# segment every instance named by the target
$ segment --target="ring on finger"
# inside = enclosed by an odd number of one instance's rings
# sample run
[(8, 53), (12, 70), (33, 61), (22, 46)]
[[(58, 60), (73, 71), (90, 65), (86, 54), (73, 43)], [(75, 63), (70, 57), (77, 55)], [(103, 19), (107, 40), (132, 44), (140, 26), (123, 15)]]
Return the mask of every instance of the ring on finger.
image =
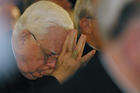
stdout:
[(78, 52), (75, 50), (74, 49), (72, 56), (74, 58), (76, 58), (78, 56)]

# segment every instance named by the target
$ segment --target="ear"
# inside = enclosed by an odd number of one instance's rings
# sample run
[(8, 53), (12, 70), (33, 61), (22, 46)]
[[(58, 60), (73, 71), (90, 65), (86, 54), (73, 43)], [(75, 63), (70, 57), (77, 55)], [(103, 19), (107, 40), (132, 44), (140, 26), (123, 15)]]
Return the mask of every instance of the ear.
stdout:
[(125, 46), (124, 47), (126, 55), (127, 58), (133, 62), (139, 62), (140, 60), (140, 56), (139, 58), (140, 52), (140, 22), (138, 23), (132, 23), (129, 25), (128, 26), (125, 32), (123, 33), (127, 35), (123, 35), (125, 36), (124, 44)]
[(80, 24), (81, 32), (85, 34), (91, 34), (92, 30), (91, 32), (92, 27), (91, 29), (92, 23), (91, 19), (83, 18), (80, 20)]

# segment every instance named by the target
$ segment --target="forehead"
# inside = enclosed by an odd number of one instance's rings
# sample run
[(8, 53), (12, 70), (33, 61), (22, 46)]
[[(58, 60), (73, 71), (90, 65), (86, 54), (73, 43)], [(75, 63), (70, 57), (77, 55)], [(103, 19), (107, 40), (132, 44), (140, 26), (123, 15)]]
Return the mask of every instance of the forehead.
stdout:
[(38, 36), (40, 38), (38, 40), (41, 45), (42, 49), (43, 47), (44, 53), (46, 51), (47, 53), (48, 49), (50, 51), (56, 52), (55, 53), (59, 54), (61, 50), (66, 37), (68, 32), (70, 31), (63, 28), (64, 27), (56, 26), (52, 26), (47, 29), (45, 30), (48, 30), (47, 33), (41, 34)]
[(42, 33), (36, 34), (35, 35), (39, 41), (40, 40), (52, 39), (56, 39), (56, 38), (61, 36), (62, 35), (64, 34), (62, 33), (66, 33), (69, 31), (67, 30), (63, 27), (59, 26), (51, 26), (47, 28), (46, 27), (46, 32)]

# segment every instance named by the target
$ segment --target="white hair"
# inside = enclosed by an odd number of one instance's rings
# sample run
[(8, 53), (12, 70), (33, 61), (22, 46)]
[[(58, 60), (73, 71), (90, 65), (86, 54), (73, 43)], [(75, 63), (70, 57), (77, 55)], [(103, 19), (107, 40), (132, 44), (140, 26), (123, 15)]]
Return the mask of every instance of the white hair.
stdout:
[(110, 31), (114, 28), (113, 27), (117, 22), (120, 14), (123, 8), (128, 4), (134, 0), (100, 0), (100, 5), (98, 9), (98, 22), (100, 27), (101, 35), (103, 39), (104, 40), (108, 40), (110, 36), (108, 35), (110, 35)]
[(25, 30), (23, 29), (28, 29), (31, 33), (36, 34), (40, 34), (47, 33), (48, 31), (47, 29), (48, 27), (58, 25), (65, 28), (66, 29), (73, 29), (73, 23), (68, 13), (62, 8), (56, 4), (50, 1), (40, 1), (38, 2), (37, 2), (33, 4), (28, 8), (27, 8), (23, 14), (19, 19), (16, 24), (13, 34), (14, 35), (18, 34), (19, 32)]

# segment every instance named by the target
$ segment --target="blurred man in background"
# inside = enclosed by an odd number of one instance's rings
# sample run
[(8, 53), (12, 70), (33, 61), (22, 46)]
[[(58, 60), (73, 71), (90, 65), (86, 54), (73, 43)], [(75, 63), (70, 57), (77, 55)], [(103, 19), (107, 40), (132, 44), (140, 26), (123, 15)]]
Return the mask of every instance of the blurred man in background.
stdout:
[(99, 21), (101, 32), (102, 40), (104, 41), (103, 54), (105, 61), (105, 63), (103, 59), (103, 63), (110, 75), (119, 87), (124, 91), (130, 93), (139, 93), (140, 91), (140, 45), (140, 20), (140, 2), (136, 2), (131, 0), (118, 0), (115, 2), (111, 0), (103, 0), (105, 1), (101, 1), (101, 5), (99, 9)]
[(87, 41), (90, 46), (95, 49), (100, 50), (101, 48), (101, 43), (102, 45), (99, 35), (99, 27), (97, 21), (97, 13), (98, 5), (99, 1), (97, 0), (77, 0), (74, 11), (74, 22), (77, 29), (80, 35), (81, 33), (87, 36)]

